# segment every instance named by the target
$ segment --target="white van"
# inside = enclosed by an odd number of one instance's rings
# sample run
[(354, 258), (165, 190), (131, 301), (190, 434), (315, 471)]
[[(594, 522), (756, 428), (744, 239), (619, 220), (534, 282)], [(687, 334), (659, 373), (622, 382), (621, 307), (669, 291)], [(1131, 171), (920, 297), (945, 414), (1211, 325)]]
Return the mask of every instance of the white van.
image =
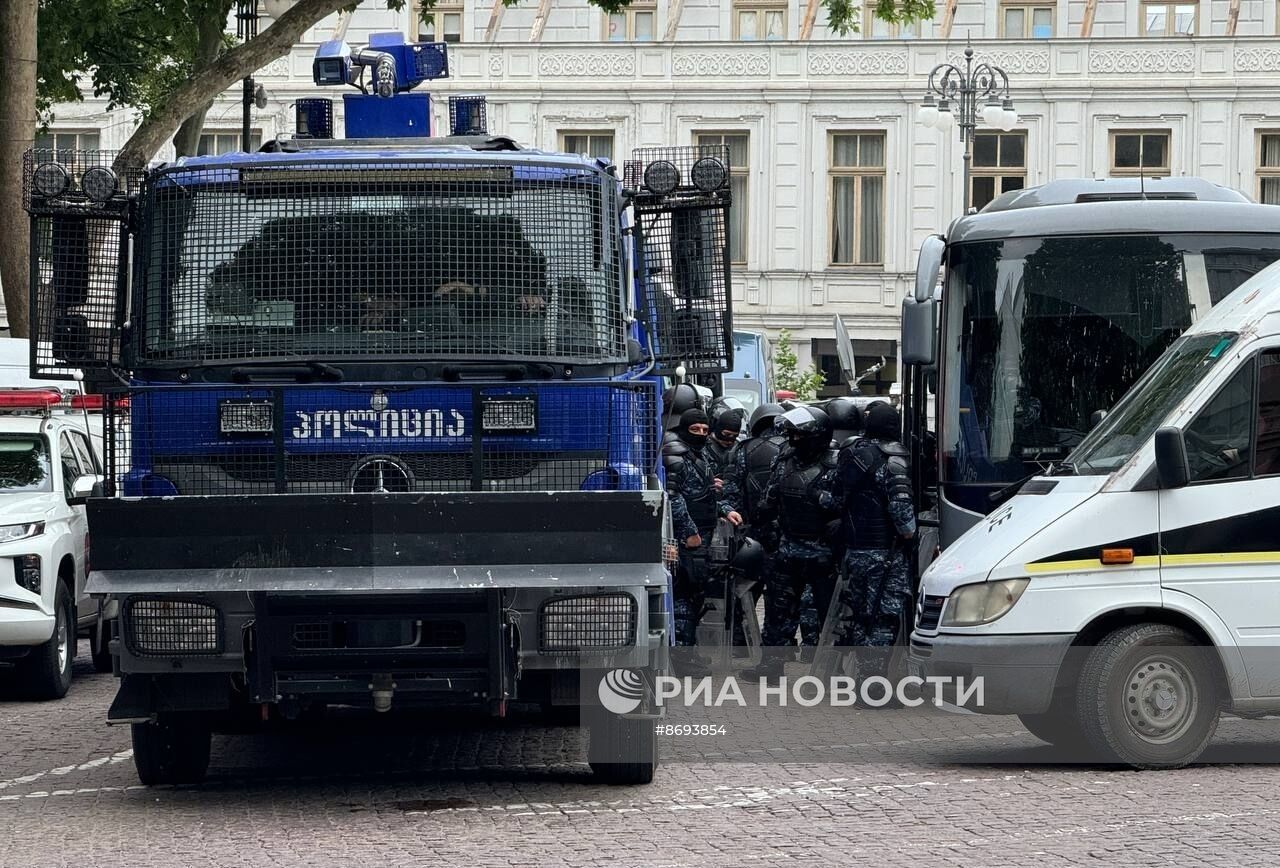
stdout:
[(1176, 341), (1053, 474), (1029, 480), (1014, 498), (969, 530), (934, 562), (924, 575), (907, 661), (913, 675), (984, 677), (984, 713), (1018, 714), (1030, 731), (1050, 742), (1081, 744), (1094, 756), (1142, 767), (1173, 767), (1191, 762), (1212, 739), (1221, 710), (1250, 715), (1280, 712), (1280, 267), (1277, 263), (1242, 285)]

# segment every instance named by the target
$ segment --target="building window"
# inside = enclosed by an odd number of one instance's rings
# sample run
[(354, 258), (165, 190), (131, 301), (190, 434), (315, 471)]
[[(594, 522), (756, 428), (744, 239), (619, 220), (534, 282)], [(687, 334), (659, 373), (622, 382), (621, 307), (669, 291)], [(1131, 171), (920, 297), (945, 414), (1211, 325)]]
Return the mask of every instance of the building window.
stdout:
[(1260, 133), (1259, 140), (1258, 174), (1259, 178), (1259, 201), (1264, 204), (1280, 205), (1280, 130)]
[(1142, 9), (1143, 34), (1147, 36), (1160, 37), (1181, 35), (1194, 36), (1197, 31), (1198, 3), (1186, 3), (1143, 2)]
[(1170, 133), (1166, 131), (1145, 131), (1141, 132), (1111, 132), (1111, 177), (1166, 176), (1170, 174)]
[(630, 7), (620, 12), (605, 14), (605, 40), (610, 41), (651, 41), (655, 39), (656, 15), (656, 0), (635, 0)]
[(971, 205), (979, 210), (999, 195), (1006, 192), (1023, 189), (1026, 184), (1026, 135), (1022, 132), (1009, 133), (978, 133), (974, 136), (971, 170)]
[(1053, 5), (1016, 2), (1002, 2), (1000, 10), (1001, 18), (1000, 25), (1002, 38), (1013, 39), (1046, 39), (1054, 36), (1054, 21), (1056, 10)]
[(60, 160), (59, 153), (64, 151), (85, 150), (97, 150), (100, 146), (99, 134), (95, 132), (73, 132), (51, 131), (36, 136), (34, 147), (38, 149), (50, 149), (54, 151), (54, 158)]
[[(198, 143), (197, 156), (218, 155), (240, 151), (242, 143), (242, 135), (240, 131), (213, 131), (202, 133)], [(251, 131), (250, 138), (250, 151), (257, 151), (261, 145), (261, 133), (257, 131)]]
[(885, 184), (885, 135), (881, 133), (833, 133), (830, 138), (831, 265), (868, 265), (883, 263)]
[(749, 205), (749, 134), (745, 132), (731, 133), (698, 133), (695, 142), (700, 145), (724, 145), (728, 147), (732, 204), (730, 211), (729, 242), (731, 264), (745, 266), (747, 261), (747, 240)]
[(864, 38), (876, 40), (891, 39), (915, 39), (920, 37), (920, 22), (891, 22), (875, 17), (876, 2), (866, 2), (863, 7), (861, 23), (861, 28)]
[(566, 153), (576, 153), (595, 158), (613, 160), (613, 148), (614, 134), (610, 131), (562, 131), (560, 135), (561, 143), (561, 150)]
[(435, 42), (458, 43), (462, 41), (462, 20), (463, 4), (462, 0), (437, 0), (433, 7), (424, 14), (420, 4), (415, 2), (412, 6), (418, 42)]
[(735, 39), (745, 41), (785, 39), (787, 34), (787, 4), (775, 2), (734, 2), (733, 7)]

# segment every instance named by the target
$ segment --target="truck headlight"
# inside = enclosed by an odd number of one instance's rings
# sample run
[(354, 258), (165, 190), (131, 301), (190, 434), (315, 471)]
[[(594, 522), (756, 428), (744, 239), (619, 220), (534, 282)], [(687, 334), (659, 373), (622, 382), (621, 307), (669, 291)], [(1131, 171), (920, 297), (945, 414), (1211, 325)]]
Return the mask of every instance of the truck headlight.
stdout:
[(220, 432), (225, 435), (264, 435), (273, 433), (274, 407), (270, 399), (258, 399), (242, 400), (228, 399), (219, 402), (219, 422)]
[(0, 526), (0, 543), (6, 543), (34, 537), (44, 533), (45, 523), (41, 521), (18, 524)]
[(537, 407), (535, 399), (531, 397), (485, 397), (482, 401), (482, 427), (485, 433), (535, 433), (537, 429)]
[(130, 651), (141, 656), (171, 656), (221, 653), (222, 647), (220, 611), (213, 606), (193, 601), (138, 598), (126, 599), (123, 617), (124, 634)]
[(626, 593), (613, 593), (566, 598), (550, 601), (543, 606), (540, 615), (540, 650), (544, 653), (581, 653), (621, 648), (634, 644), (637, 614), (635, 599)]
[(960, 586), (951, 596), (942, 619), (942, 626), (962, 627), (975, 626), (992, 622), (1005, 615), (1017, 602), (1029, 583), (1029, 579), (1010, 579), (993, 582), (983, 582)]

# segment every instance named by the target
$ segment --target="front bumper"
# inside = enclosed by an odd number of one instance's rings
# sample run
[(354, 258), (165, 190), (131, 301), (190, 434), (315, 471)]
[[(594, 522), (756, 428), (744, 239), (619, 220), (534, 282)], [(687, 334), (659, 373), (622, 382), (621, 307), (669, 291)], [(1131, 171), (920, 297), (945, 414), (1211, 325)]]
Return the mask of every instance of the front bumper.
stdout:
[(1048, 711), (1059, 671), (1075, 638), (1075, 634), (1036, 634), (1016, 635), (940, 634), (928, 636), (912, 633), (907, 662), (910, 674), (925, 678), (940, 677), (948, 679), (943, 685), (943, 698), (954, 703), (958, 679), (971, 685), (981, 678), (981, 703), (970, 701), (964, 705), (967, 709), (984, 714), (1036, 714)]
[(32, 647), (43, 644), (51, 638), (55, 625), (55, 616), (35, 609), (16, 608), (6, 605), (6, 600), (0, 600), (0, 646)]

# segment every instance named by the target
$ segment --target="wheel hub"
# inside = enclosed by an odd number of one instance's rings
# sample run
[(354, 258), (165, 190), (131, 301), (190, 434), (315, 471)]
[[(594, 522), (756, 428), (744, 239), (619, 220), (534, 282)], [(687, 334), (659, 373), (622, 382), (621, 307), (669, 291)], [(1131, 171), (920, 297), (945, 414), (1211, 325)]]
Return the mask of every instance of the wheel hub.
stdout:
[(1175, 740), (1183, 734), (1196, 715), (1198, 701), (1193, 680), (1180, 662), (1163, 655), (1154, 655), (1140, 661), (1132, 670), (1126, 683), (1124, 699), (1126, 719), (1132, 731), (1142, 739), (1151, 743), (1163, 743)]

